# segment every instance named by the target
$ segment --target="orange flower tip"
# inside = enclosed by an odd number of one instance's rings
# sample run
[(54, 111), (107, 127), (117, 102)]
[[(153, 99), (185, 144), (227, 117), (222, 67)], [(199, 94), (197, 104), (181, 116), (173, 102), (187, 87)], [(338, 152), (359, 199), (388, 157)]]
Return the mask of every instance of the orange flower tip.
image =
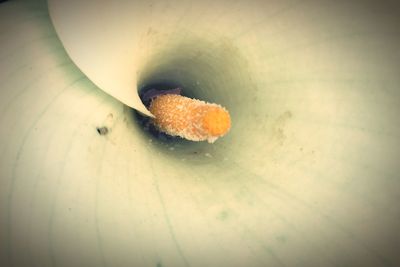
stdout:
[(211, 136), (221, 136), (227, 133), (230, 127), (230, 118), (229, 114), (225, 109), (218, 107), (213, 107), (208, 111), (207, 111), (203, 118), (203, 126), (205, 130)]

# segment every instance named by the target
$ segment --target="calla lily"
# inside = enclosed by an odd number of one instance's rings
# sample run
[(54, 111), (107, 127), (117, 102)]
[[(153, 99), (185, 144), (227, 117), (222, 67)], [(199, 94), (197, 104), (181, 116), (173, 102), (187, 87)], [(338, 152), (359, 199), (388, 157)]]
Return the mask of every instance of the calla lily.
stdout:
[[(183, 1), (21, 0), (2, 2), (0, 8), (0, 266), (275, 266), (399, 266), (400, 130), (397, 121), (400, 114), (400, 62), (399, 7), (389, 1)], [(149, 134), (138, 121), (136, 111), (150, 115), (138, 96), (139, 89), (166, 84), (184, 89), (192, 97), (227, 107), (233, 122), (229, 134), (212, 144), (169, 139)]]

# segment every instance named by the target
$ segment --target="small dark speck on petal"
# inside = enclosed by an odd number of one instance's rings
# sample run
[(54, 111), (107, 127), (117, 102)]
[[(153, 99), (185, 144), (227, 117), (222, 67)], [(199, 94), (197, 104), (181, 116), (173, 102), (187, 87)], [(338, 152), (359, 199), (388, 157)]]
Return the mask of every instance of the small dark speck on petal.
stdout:
[(96, 127), (96, 129), (99, 135), (107, 135), (108, 133), (108, 128), (106, 127)]

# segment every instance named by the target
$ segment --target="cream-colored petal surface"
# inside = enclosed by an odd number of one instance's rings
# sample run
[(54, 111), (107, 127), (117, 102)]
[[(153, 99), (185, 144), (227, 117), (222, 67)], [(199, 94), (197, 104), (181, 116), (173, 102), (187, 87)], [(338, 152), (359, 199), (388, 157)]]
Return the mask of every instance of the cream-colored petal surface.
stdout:
[[(103, 1), (94, 9), (90, 9), (92, 1), (68, 1), (65, 10), (72, 20), (100, 18), (98, 28), (110, 31), (122, 26), (136, 45), (131, 52), (136, 58), (131, 62), (138, 72), (135, 78), (138, 87), (151, 83), (173, 81), (183, 84), (197, 97), (222, 104), (231, 111), (233, 126), (229, 134), (214, 144), (181, 142), (168, 144), (149, 135), (137, 124), (132, 110), (97, 87), (89, 62), (87, 68), (75, 65), (67, 54), (52, 25), (45, 1), (9, 1), (0, 4), (0, 256), (1, 266), (318, 266), (399, 266), (400, 134), (398, 119), (400, 112), (400, 32), (397, 6), (388, 3), (299, 1), (184, 1), (119, 1)], [(84, 49), (96, 44), (89, 38), (75, 47)], [(108, 127), (108, 134), (99, 136), (96, 127)], [(114, 56), (99, 54), (98, 64)], [(81, 33), (87, 25), (76, 23), (77, 33)], [(111, 46), (115, 40), (104, 38), (103, 45)], [(125, 44), (116, 44), (116, 55), (121, 55), (118, 49)]]

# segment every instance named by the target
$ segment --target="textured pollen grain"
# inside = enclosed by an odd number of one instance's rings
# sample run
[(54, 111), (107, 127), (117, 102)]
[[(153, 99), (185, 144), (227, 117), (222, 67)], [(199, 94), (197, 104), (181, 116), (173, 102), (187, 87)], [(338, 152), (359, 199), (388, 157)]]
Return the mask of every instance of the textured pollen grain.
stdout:
[(228, 132), (230, 128), (230, 117), (228, 111), (219, 105), (185, 97), (180, 95), (168, 94), (156, 97), (151, 103), (149, 110), (155, 117), (153, 120), (154, 125), (161, 131), (173, 136), (178, 136), (193, 141), (201, 141), (206, 140), (213, 143), (218, 137), (222, 136)]

